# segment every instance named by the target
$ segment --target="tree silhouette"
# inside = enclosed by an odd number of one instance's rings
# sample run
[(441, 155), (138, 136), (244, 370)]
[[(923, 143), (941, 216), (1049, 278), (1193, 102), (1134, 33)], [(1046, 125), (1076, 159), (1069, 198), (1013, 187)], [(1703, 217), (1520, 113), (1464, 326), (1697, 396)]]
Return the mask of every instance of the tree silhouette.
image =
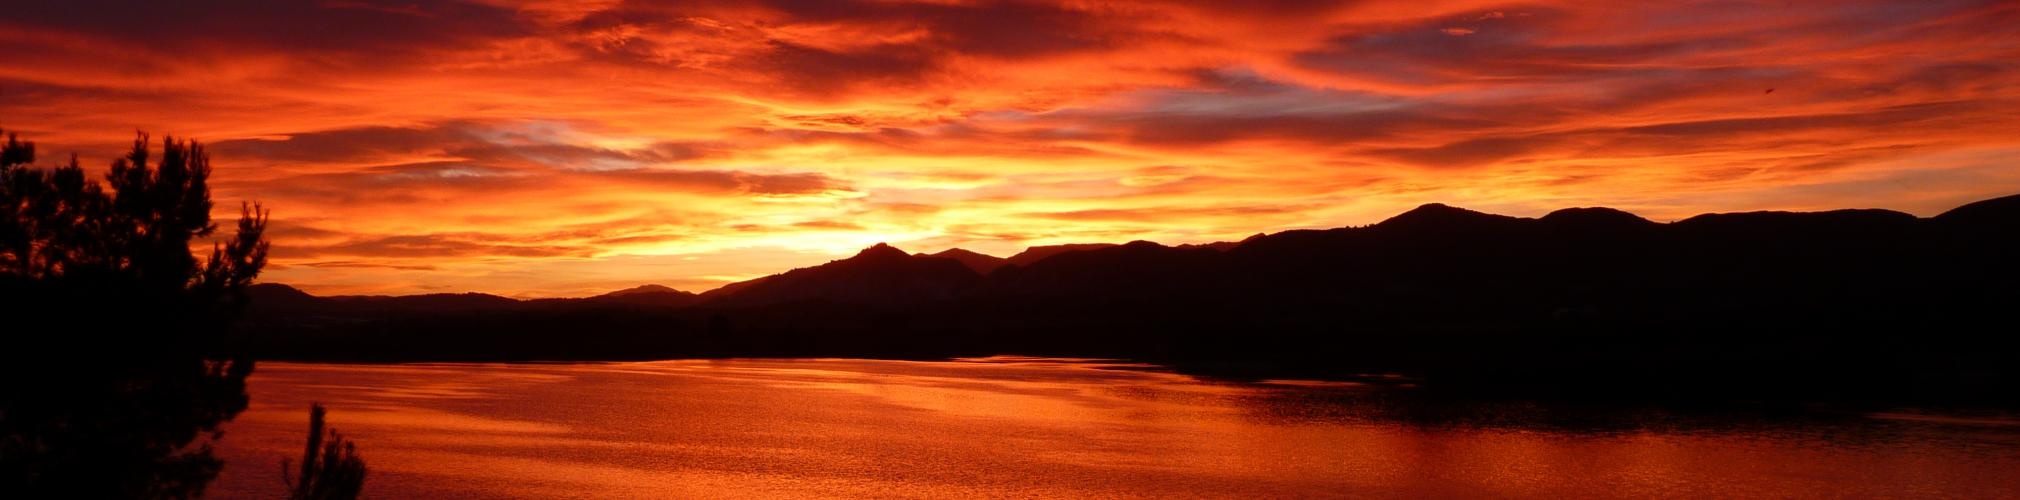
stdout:
[(319, 404), (312, 404), (310, 418), (308, 437), (298, 475), (288, 477), (289, 462), (282, 461), (283, 478), (288, 487), (290, 500), (336, 500), (358, 498), (367, 473), (365, 463), (356, 453), (354, 445), (333, 428), (325, 429), (325, 409)]
[(243, 205), (235, 236), (214, 246), (207, 262), (192, 255), (191, 241), (212, 235), (209, 156), (199, 143), (166, 138), (154, 159), (147, 134), (138, 134), (128, 155), (113, 162), (103, 184), (89, 178), (74, 156), (67, 164), (46, 169), (34, 168), (35, 146), (10, 134), (0, 148), (0, 303), (6, 303), (0, 373), (10, 388), (0, 394), (0, 497), (198, 497), (223, 464), (213, 456), (210, 442), (222, 436), (219, 426), (246, 409), (245, 381), (254, 365), (221, 342), (224, 323), (243, 307), (246, 287), (264, 267), (268, 246), (264, 236), (268, 212), (256, 205)]

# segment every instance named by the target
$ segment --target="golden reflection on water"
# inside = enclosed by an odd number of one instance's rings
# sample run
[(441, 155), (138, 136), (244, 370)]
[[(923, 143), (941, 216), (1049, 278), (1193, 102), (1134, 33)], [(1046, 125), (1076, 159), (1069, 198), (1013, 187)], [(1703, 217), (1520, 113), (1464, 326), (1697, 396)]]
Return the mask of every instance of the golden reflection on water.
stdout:
[(307, 405), (319, 400), (331, 408), (331, 424), (356, 440), (372, 470), (366, 493), (380, 497), (659, 498), (894, 497), (1618, 497), (2020, 496), (2020, 422), (2000, 417), (1851, 417), (1788, 422), (1741, 416), (1706, 419), (1655, 413), (1591, 417), (1555, 408), (1517, 405), (1449, 408), (1386, 397), (1393, 389), (1337, 383), (1282, 381), (1246, 384), (1204, 381), (1138, 366), (1096, 361), (1001, 357), (950, 362), (843, 360), (731, 360), (590, 364), (333, 365), (262, 363), (251, 382), (252, 408), (231, 424), (219, 451), (228, 466), (211, 491), (217, 497), (272, 497), (281, 491), (279, 460), (299, 455)]

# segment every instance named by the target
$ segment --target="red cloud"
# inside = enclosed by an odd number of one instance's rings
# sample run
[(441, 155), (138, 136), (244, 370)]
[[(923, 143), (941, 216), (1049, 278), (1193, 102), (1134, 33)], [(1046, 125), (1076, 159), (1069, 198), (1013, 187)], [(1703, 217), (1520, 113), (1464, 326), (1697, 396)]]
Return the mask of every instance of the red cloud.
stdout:
[(0, 116), (54, 157), (77, 151), (88, 165), (108, 161), (136, 127), (212, 143), (220, 198), (265, 200), (277, 213), (274, 280), (307, 283), (313, 291), (395, 293), (445, 287), (530, 295), (583, 293), (583, 283), (662, 281), (697, 286), (825, 261), (857, 244), (888, 241), (926, 252), (956, 245), (1005, 254), (1033, 244), (1145, 239), (1182, 243), (1241, 238), (1259, 231), (1359, 224), (1432, 200), (1531, 215), (1565, 205), (1613, 205), (1660, 217), (1706, 211), (1876, 206), (1928, 213), (1965, 200), (2020, 191), (2012, 130), (2020, 130), (2020, 5), (1999, 1), (1686, 3), (1427, 1), (1114, 2), (622, 1), (613, 3), (366, 0), (322, 3), (206, 2), (201, 6), (94, 1), (7, 6), (0, 18)]

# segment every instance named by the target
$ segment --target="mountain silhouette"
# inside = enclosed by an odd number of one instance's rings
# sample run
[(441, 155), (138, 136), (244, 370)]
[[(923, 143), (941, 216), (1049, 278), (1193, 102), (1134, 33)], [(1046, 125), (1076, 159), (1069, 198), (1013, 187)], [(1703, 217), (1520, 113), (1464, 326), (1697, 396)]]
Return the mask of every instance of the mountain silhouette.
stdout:
[(324, 299), (343, 307), (399, 313), (437, 313), (494, 311), (515, 306), (519, 301), (501, 296), (471, 292), (458, 293), (443, 293), (401, 296), (334, 296)]
[(327, 302), (323, 298), (312, 295), (289, 285), (274, 283), (260, 283), (249, 285), (246, 291), (252, 302), (258, 304), (262, 309), (283, 308), (292, 308)]
[(1504, 230), (1521, 223), (1523, 219), (1479, 212), (1437, 203), (1423, 205), (1371, 226), (1376, 230), (1412, 237)]
[(1202, 273), (1212, 273), (1221, 252), (1207, 248), (1174, 248), (1147, 241), (1135, 241), (1123, 245), (1085, 246), (1058, 252), (1025, 265), (1005, 268), (992, 275), (982, 290), (985, 297), (1052, 297), (1091, 301), (1159, 299), (1170, 293), (1200, 292), (1203, 287), (1212, 287), (1214, 280)]
[(283, 314), (317, 317), (358, 318), (491, 313), (538, 309), (594, 309), (614, 307), (682, 307), (694, 304), (700, 300), (698, 295), (659, 285), (644, 285), (583, 298), (547, 298), (524, 300), (479, 293), (451, 293), (398, 296), (370, 295), (342, 295), (318, 297), (284, 284), (262, 283), (249, 286), (247, 292), (253, 303), (259, 304), (255, 312), (268, 317)]
[(1177, 245), (1176, 248), (1200, 248), (1221, 251), (1225, 251), (1239, 246), (1240, 242), (1219, 241), (1221, 242), (1216, 242), (1200, 244), (1185, 244)]
[(656, 294), (692, 294), (661, 285), (653, 284), (647, 284), (631, 288), (614, 291), (603, 294), (595, 297), (604, 298)]
[(1989, 226), (2007, 226), (2020, 222), (2020, 195), (2012, 195), (1966, 204), (1933, 217), (1941, 221), (1964, 224), (1973, 224)]
[(1564, 208), (1551, 212), (1538, 219), (1539, 223), (1558, 228), (1562, 231), (1578, 233), (1596, 234), (1610, 232), (1640, 231), (1657, 227), (1657, 223), (1624, 211), (1601, 207)]
[(852, 257), (813, 267), (797, 269), (736, 287), (732, 293), (707, 298), (707, 304), (718, 306), (751, 306), (810, 301), (891, 306), (937, 302), (952, 300), (981, 280), (981, 275), (957, 259), (933, 256), (915, 256), (880, 242)]
[(549, 307), (620, 306), (645, 307), (682, 307), (694, 304), (701, 300), (700, 295), (655, 284), (649, 284), (579, 299), (535, 299), (528, 302)]
[(920, 254), (924, 256), (944, 258), (956, 260), (981, 275), (986, 275), (1007, 264), (1008, 260), (1003, 258), (992, 256), (958, 248), (955, 248), (932, 254)]
[(510, 308), (519, 304), (518, 300), (500, 296), (478, 293), (448, 293), (394, 296), (370, 295), (344, 295), (316, 297), (289, 286), (280, 284), (263, 283), (249, 286), (247, 292), (253, 301), (263, 310), (282, 309), (301, 312), (328, 313), (376, 314), (453, 313), (491, 311)]
[[(730, 285), (663, 304), (619, 309), (532, 307), (536, 302), (477, 295), (316, 299), (283, 287), (255, 287), (253, 333), (275, 357), (297, 356), (296, 341), (356, 346), (346, 354), (316, 351), (318, 359), (626, 359), (704, 356), (819, 356), (932, 357), (999, 354), (1102, 356), (1156, 361), (1206, 373), (1264, 376), (1339, 376), (1358, 373), (1398, 373), (1450, 391), (1575, 393), (1588, 399), (1622, 391), (1683, 397), (1969, 398), (2020, 388), (2020, 342), (2010, 332), (2010, 306), (2020, 301), (2018, 197), (1969, 204), (1931, 219), (1875, 209), (1707, 214), (1663, 224), (1607, 207), (1563, 209), (1538, 218), (1508, 217), (1431, 203), (1369, 226), (1277, 232), (1223, 245), (1168, 246), (1146, 241), (1034, 247), (983, 273), (995, 259), (963, 250), (916, 256), (881, 243), (848, 258)], [(667, 294), (644, 289), (619, 297)], [(309, 315), (302, 303), (325, 308)]]
[(1067, 244), (1029, 247), (1024, 251), (1006, 258), (1006, 263), (1011, 265), (1026, 266), (1041, 260), (1063, 253), (1111, 247), (1117, 245), (1108, 243), (1087, 243), (1085, 244)]
[(2020, 194), (1966, 204), (1936, 216), (1933, 220), (1959, 233), (1957, 236), (1978, 240), (1984, 240), (1989, 243), (1995, 240), (2013, 241), (2013, 235), (2020, 234)]

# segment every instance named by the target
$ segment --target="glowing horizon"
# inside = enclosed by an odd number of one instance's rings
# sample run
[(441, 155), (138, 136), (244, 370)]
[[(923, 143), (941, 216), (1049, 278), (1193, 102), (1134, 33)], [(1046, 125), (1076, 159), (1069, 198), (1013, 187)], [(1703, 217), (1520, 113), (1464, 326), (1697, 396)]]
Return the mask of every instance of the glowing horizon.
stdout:
[(653, 282), (692, 291), (844, 257), (877, 242), (926, 253), (958, 247), (1004, 257), (1030, 245), (1145, 240), (1174, 244), (1237, 240), (1259, 232), (1367, 224), (1430, 201), (1524, 217), (1572, 206), (1611, 206), (1663, 221), (1706, 212), (1886, 208), (1927, 216), (1963, 203), (2020, 191), (2020, 4), (1993, 1), (1636, 3), (1632, 2), (1187, 2), (1141, 3), (917, 1), (627, 2), (228, 2), (206, 7), (83, 1), (0, 9), (0, 127), (36, 142), (45, 166), (76, 153), (87, 167), (101, 169), (141, 130), (210, 144), (220, 219), (235, 217), (238, 200), (260, 200), (273, 210), (274, 261), (260, 281), (287, 283), (321, 295), (480, 291), (511, 296), (584, 296)]

